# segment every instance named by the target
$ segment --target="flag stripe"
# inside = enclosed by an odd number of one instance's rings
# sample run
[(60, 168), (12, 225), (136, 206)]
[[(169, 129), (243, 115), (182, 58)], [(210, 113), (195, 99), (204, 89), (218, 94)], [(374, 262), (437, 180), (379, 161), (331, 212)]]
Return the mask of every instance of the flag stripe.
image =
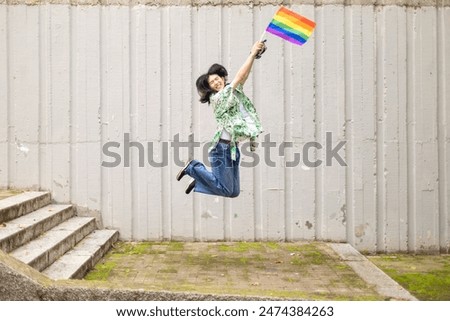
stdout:
[(272, 23), (270, 23), (266, 30), (268, 32), (278, 36), (284, 39), (297, 44), (302, 45), (306, 42), (307, 39), (305, 39), (298, 35), (286, 30), (279, 27)]
[(304, 43), (297, 41), (299, 40), (294, 39), (279, 31), (274, 29), (268, 29), (267, 32), (271, 33), (284, 39), (292, 43), (302, 46), (303, 44)]
[(310, 26), (311, 29), (315, 28), (316, 23), (312, 21), (282, 6), (278, 11), (278, 13), (283, 14), (283, 13), (290, 16), (294, 22), (295, 21), (301, 22)]
[(309, 37), (312, 33), (313, 30), (307, 25), (302, 25), (294, 23), (290, 20), (282, 16), (276, 15), (272, 21), (272, 22), (276, 21), (282, 23), (286, 26), (290, 27), (292, 29), (301, 31), (301, 32)]
[(311, 33), (312, 33), (313, 29), (315, 28), (310, 26), (310, 25), (298, 20), (293, 18), (285, 13), (281, 12), (282, 13), (278, 13), (274, 16), (274, 20), (278, 20), (282, 22), (295, 28), (300, 28)]
[(283, 23), (276, 20), (273, 20), (271, 23), (277, 26), (282, 29), (284, 29), (290, 32), (298, 35), (304, 39), (306, 39), (305, 40), (309, 38), (309, 34), (303, 33), (301, 30), (295, 29)]

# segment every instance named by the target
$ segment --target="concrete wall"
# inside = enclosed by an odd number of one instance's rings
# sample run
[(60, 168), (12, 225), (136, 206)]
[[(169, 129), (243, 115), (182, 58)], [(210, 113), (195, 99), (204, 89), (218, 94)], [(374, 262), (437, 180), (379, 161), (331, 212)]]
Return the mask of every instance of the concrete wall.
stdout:
[[(71, 202), (88, 211), (102, 212), (103, 226), (118, 228), (124, 240), (286, 240), (311, 239), (347, 241), (361, 251), (448, 251), (450, 246), (450, 65), (450, 1), (309, 1), (260, 1), (255, 6), (249, 1), (135, 1), (130, 6), (128, 1), (0, 1), (0, 186), (51, 190), (57, 202)], [(259, 142), (268, 134), (277, 147), (258, 149), (259, 165), (241, 168), (241, 197), (232, 200), (201, 195), (184, 195), (185, 183), (176, 182), (174, 178), (179, 169), (174, 149), (168, 146), (168, 166), (150, 166), (145, 158), (143, 167), (139, 166), (139, 149), (132, 146), (129, 167), (124, 164), (124, 134), (129, 133), (131, 141), (142, 143), (157, 162), (163, 158), (165, 144), (178, 138), (185, 142), (191, 133), (202, 146), (210, 140), (215, 127), (211, 110), (198, 102), (194, 80), (214, 62), (222, 62), (233, 75), (282, 2), (318, 23), (314, 34), (303, 47), (295, 46), (271, 35), (267, 35), (269, 49), (255, 65), (245, 89), (259, 111), (265, 131)], [(288, 165), (306, 144), (315, 141), (325, 148), (311, 152), (310, 160), (324, 160), (320, 166), (311, 168), (302, 161), (292, 168)], [(113, 141), (120, 142), (121, 164), (113, 169), (100, 165), (113, 160), (101, 151), (104, 144)], [(335, 159), (326, 167), (326, 132), (332, 135), (331, 148), (345, 142), (339, 154), (348, 165), (342, 167)], [(282, 153), (278, 151), (283, 141), (293, 144)], [(194, 157), (203, 158), (203, 148), (195, 148)], [(184, 147), (179, 158), (186, 159), (189, 153)], [(253, 154), (242, 158), (247, 163), (255, 159)], [(269, 150), (273, 167), (264, 159)]]

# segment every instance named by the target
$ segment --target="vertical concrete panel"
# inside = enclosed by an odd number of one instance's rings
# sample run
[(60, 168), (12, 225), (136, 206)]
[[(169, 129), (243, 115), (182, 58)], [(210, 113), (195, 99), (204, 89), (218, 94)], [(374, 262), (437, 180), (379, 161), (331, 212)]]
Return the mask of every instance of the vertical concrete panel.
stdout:
[[(293, 194), (293, 168), (287, 164), (294, 160), (294, 154), (292, 150), (292, 146), (286, 146), (287, 141), (288, 142), (293, 145), (292, 131), (293, 131), (292, 127), (294, 111), (300, 109), (301, 106), (294, 106), (292, 99), (292, 78), (296, 78), (292, 74), (293, 63), (292, 58), (293, 52), (294, 54), (301, 48), (292, 45), (285, 48), (286, 49), (284, 54), (286, 59), (289, 63), (284, 64), (283, 70), (284, 78), (284, 127), (283, 125), (284, 135), (283, 141), (279, 147), (280, 165), (284, 170), (284, 216), (283, 216), (285, 223), (285, 240), (292, 240), (294, 227), (298, 231), (300, 224), (300, 220), (298, 219), (294, 221)], [(314, 46), (310, 41), (309, 46)], [(289, 149), (285, 147), (290, 147)]]
[[(360, 248), (375, 250), (376, 246), (376, 217), (377, 213), (376, 204), (376, 138), (376, 89), (375, 85), (376, 75), (376, 51), (374, 50), (375, 26), (374, 9), (370, 7), (363, 7), (362, 14), (363, 15), (362, 22), (363, 26), (362, 31), (362, 53), (363, 51), (362, 64), (362, 101), (361, 106), (363, 110), (359, 110), (362, 123), (358, 124), (359, 130), (356, 137), (362, 137), (360, 154), (362, 155), (361, 177), (356, 182), (355, 189), (362, 188), (361, 195), (356, 194), (357, 198), (355, 217), (360, 220), (355, 221), (355, 237), (360, 239), (360, 246), (356, 241), (354, 245)], [(360, 225), (364, 231), (361, 233)]]
[[(446, 96), (443, 100), (445, 107), (445, 117), (441, 117), (445, 120), (446, 129), (445, 138), (446, 145), (445, 146), (446, 159), (442, 162), (443, 166), (447, 168), (446, 174), (444, 177), (440, 176), (440, 179), (445, 183), (441, 190), (446, 191), (446, 196), (444, 195), (441, 199), (446, 199), (448, 202), (443, 204), (443, 208), (441, 212), (441, 228), (443, 229), (441, 241), (441, 249), (446, 249), (447, 253), (449, 252), (450, 244), (450, 170), (450, 111), (449, 113), (450, 105), (450, 62), (448, 58), (450, 55), (450, 37), (446, 36), (443, 45), (445, 49), (444, 53), (445, 53), (444, 57), (447, 57), (445, 64), (445, 85), (441, 93)], [(447, 35), (450, 28), (450, 8), (442, 8), (444, 12), (445, 30)]]
[[(188, 137), (192, 130), (192, 106), (191, 87), (196, 82), (192, 80), (192, 52), (191, 7), (182, 7), (168, 8), (169, 43), (170, 59), (168, 67), (169, 83), (168, 81), (169, 121), (170, 134), (169, 141), (174, 141), (177, 137), (184, 142), (188, 141)], [(175, 143), (171, 149), (173, 155), (169, 164), (171, 167), (169, 180), (173, 183), (170, 190), (172, 197), (170, 212), (172, 222), (171, 233), (172, 238), (177, 239), (192, 239), (194, 227), (192, 218), (193, 212), (193, 200), (192, 195), (186, 196), (184, 192), (185, 185), (177, 182), (174, 179), (179, 169), (189, 157), (187, 147), (179, 148)]]
[(59, 202), (66, 202), (70, 200), (70, 170), (71, 103), (71, 6), (62, 5), (49, 7), (49, 11), (50, 17), (48, 34), (49, 44), (50, 62), (48, 66), (49, 84), (49, 112), (51, 133), (49, 147), (51, 152), (52, 162), (52, 195), (55, 200)]
[(129, 64), (130, 54), (130, 25), (129, 8), (120, 6), (111, 6), (102, 8), (102, 17), (103, 21), (102, 32), (102, 78), (104, 95), (102, 99), (102, 118), (104, 135), (103, 142), (119, 142), (121, 147), (114, 151), (122, 156), (119, 166), (112, 168), (105, 168), (102, 177), (102, 189), (106, 189), (107, 193), (103, 196), (106, 207), (102, 206), (102, 211), (111, 214), (106, 216), (105, 226), (120, 226), (120, 233), (123, 238), (128, 239), (132, 238), (132, 223), (134, 216), (131, 212), (131, 179), (130, 170), (132, 155), (137, 152), (136, 147), (126, 143), (124, 135), (130, 133), (130, 68)]
[(438, 95), (438, 138), (439, 142), (438, 146), (439, 162), (439, 245), (441, 251), (448, 252), (450, 247), (450, 176), (450, 129), (448, 125), (450, 122), (450, 67), (449, 63), (450, 51), (450, 37), (449, 33), (450, 27), (450, 12), (449, 8), (438, 8), (437, 15), (437, 37)]
[(9, 46), (8, 39), (8, 6), (0, 5), (0, 43), (5, 44), (0, 47), (0, 187), (8, 187), (8, 160), (9, 156), (8, 149), (8, 130), (9, 126), (8, 122), (9, 106), (8, 100), (9, 92), (9, 79), (8, 72), (9, 68), (8, 61), (8, 50)]
[(100, 135), (101, 131), (100, 90), (100, 23), (99, 16), (101, 7), (72, 7), (72, 23), (71, 30), (72, 34), (71, 63), (72, 75), (71, 116), (72, 120), (71, 133), (71, 200), (80, 207), (96, 211), (101, 210), (101, 146)]
[[(105, 34), (109, 27), (108, 24), (109, 19), (107, 19), (106, 10), (104, 7), (100, 7), (99, 12), (100, 38), (100, 57), (99, 61), (100, 75), (100, 116), (99, 120), (101, 125), (100, 137), (101, 135), (102, 155), (101, 182), (101, 209), (103, 224), (107, 227), (114, 227), (114, 220), (111, 205), (111, 194), (107, 187), (110, 186), (111, 169), (104, 166), (104, 162), (112, 162), (113, 160), (107, 155), (105, 155), (104, 150), (105, 145), (111, 141), (109, 136), (108, 123), (109, 114), (108, 110), (107, 89), (109, 85), (106, 76), (108, 75), (107, 64), (107, 46), (108, 42), (105, 36)], [(121, 155), (118, 160), (122, 165), (122, 156)], [(118, 151), (114, 149), (114, 153), (118, 153)]]
[(376, 41), (375, 45), (376, 51), (376, 117), (377, 120), (376, 127), (376, 183), (376, 192), (377, 230), (377, 239), (376, 243), (377, 251), (382, 252), (386, 250), (385, 229), (386, 225), (386, 193), (385, 162), (386, 160), (384, 147), (385, 127), (385, 117), (386, 119), (384, 104), (385, 78), (385, 73), (383, 68), (385, 59), (385, 39), (384, 35), (385, 31), (384, 24), (384, 13), (382, 8), (376, 8), (375, 20), (376, 26)]
[[(285, 173), (283, 163), (283, 157), (279, 156), (278, 148), (284, 140), (285, 98), (285, 76), (284, 69), (286, 48), (293, 45), (275, 36), (267, 34), (267, 44), (271, 48), (262, 59), (271, 60), (265, 64), (263, 68), (254, 69), (254, 101), (260, 113), (260, 117), (265, 131), (260, 137), (261, 145), (259, 152), (262, 159), (257, 174), (259, 178), (256, 187), (260, 192), (260, 196), (255, 198), (261, 204), (256, 214), (258, 217), (256, 223), (256, 237), (260, 240), (285, 240), (285, 215), (284, 211), (285, 205)], [(260, 14), (258, 24), (260, 26), (259, 30), (264, 30), (276, 11), (278, 7), (268, 6)], [(257, 40), (261, 35), (257, 33)]]
[(369, 251), (375, 251), (376, 237), (376, 193), (375, 158), (376, 147), (375, 142), (375, 116), (376, 112), (374, 79), (376, 65), (374, 48), (375, 30), (374, 11), (372, 7), (356, 6), (346, 7), (346, 36), (345, 40), (346, 74), (346, 134), (347, 142), (346, 147), (347, 175), (346, 184), (347, 202), (347, 238), (348, 242), (359, 248)]
[(49, 29), (50, 31), (50, 19), (51, 13), (48, 6), (39, 6), (39, 63), (39, 103), (40, 107), (39, 114), (39, 124), (41, 129), (39, 133), (39, 174), (40, 178), (39, 183), (41, 189), (51, 191), (52, 189), (52, 170), (51, 137), (51, 110), (49, 106), (51, 102), (51, 96), (50, 92), (51, 88), (50, 83), (50, 69), (49, 65), (51, 64)]
[(11, 186), (20, 187), (38, 186), (39, 182), (38, 159), (39, 108), (39, 87), (35, 85), (39, 83), (39, 55), (30, 53), (39, 53), (39, 7), (20, 6), (8, 7), (8, 16), (9, 28), (8, 32), (9, 46), (9, 92), (10, 96), (9, 115), (10, 127), (9, 148), (9, 173)]
[(70, 136), (70, 96), (71, 72), (70, 68), (71, 48), (71, 6), (50, 6), (50, 19), (48, 32), (51, 64), (49, 70), (51, 93), (51, 143), (67, 143)]
[(409, 49), (407, 53), (408, 76), (408, 101), (410, 102), (408, 105), (407, 119), (408, 127), (408, 161), (407, 165), (408, 171), (408, 224), (408, 229), (410, 237), (408, 244), (410, 250), (415, 251), (417, 238), (415, 236), (417, 226), (417, 216), (418, 210), (416, 205), (417, 193), (417, 170), (416, 147), (416, 120), (417, 114), (415, 111), (415, 106), (416, 94), (414, 91), (414, 76), (416, 68), (415, 65), (416, 61), (415, 52), (417, 52), (414, 29), (416, 16), (414, 12), (409, 12), (407, 23)]
[[(334, 160), (327, 165), (327, 156), (326, 141), (327, 133), (331, 134), (332, 139), (329, 146), (334, 146), (340, 141), (344, 140), (345, 125), (344, 46), (344, 8), (337, 6), (325, 6), (317, 9), (316, 45), (321, 44), (317, 50), (316, 71), (317, 82), (316, 121), (316, 137), (322, 148), (318, 150), (317, 159), (322, 161), (321, 165), (316, 168), (316, 213), (317, 217), (316, 232), (318, 238), (323, 239), (345, 240), (346, 221), (345, 188), (345, 169)], [(346, 153), (343, 148), (342, 153)]]
[(384, 144), (385, 160), (384, 173), (386, 181), (386, 242), (388, 247), (403, 251), (407, 250), (407, 170), (405, 164), (407, 164), (406, 135), (406, 39), (406, 9), (397, 7), (386, 7), (384, 15), (384, 34), (385, 40), (383, 49), (385, 53), (383, 65), (384, 88), (383, 105), (385, 118), (384, 137)]
[[(194, 45), (192, 49), (195, 54), (193, 61), (193, 80), (192, 85), (194, 88), (196, 79), (202, 74), (206, 73), (209, 67), (214, 63), (222, 63), (223, 56), (222, 39), (221, 35), (225, 33), (222, 20), (222, 12), (220, 7), (210, 7), (200, 7), (193, 11), (193, 15), (195, 23), (192, 30), (193, 34), (192, 40)], [(223, 221), (223, 198), (198, 194), (194, 194), (194, 236), (196, 240), (200, 240), (219, 239), (224, 236)], [(206, 163), (208, 159), (207, 149), (216, 129), (216, 123), (214, 119), (213, 111), (208, 104), (202, 104), (198, 101), (199, 97), (195, 89), (192, 106), (193, 131), (195, 141), (200, 142), (201, 146), (194, 151), (194, 158)], [(187, 185), (187, 180), (184, 180), (182, 184), (183, 188)], [(204, 26), (211, 26), (207, 28)]]
[(38, 44), (35, 51), (37, 59), (37, 77), (35, 87), (39, 93), (36, 101), (40, 107), (36, 109), (38, 116), (36, 121), (40, 129), (36, 137), (40, 141), (38, 156), (35, 163), (38, 168), (36, 172), (39, 176), (40, 188), (50, 190), (54, 199), (59, 202), (66, 202), (70, 200), (71, 170), (70, 155), (71, 117), (71, 27), (70, 6), (41, 6), (36, 7), (39, 23), (33, 28), (38, 34)]
[[(161, 8), (161, 60), (161, 112), (161, 138), (162, 142), (169, 142), (171, 138), (170, 113), (171, 104), (170, 91), (170, 52), (171, 48), (170, 31), (170, 7), (168, 8)], [(173, 183), (171, 170), (169, 166), (163, 167), (161, 172), (162, 200), (162, 220), (161, 224), (162, 228), (162, 235), (163, 239), (171, 239), (171, 234), (172, 215), (171, 208), (172, 197), (171, 190), (171, 186)], [(170, 148), (167, 155), (169, 160), (173, 159), (173, 155)]]
[[(147, 106), (147, 74), (148, 70), (147, 59), (147, 16), (145, 7), (141, 6), (136, 6), (131, 8), (130, 15), (130, 102), (130, 126), (131, 130), (130, 135), (132, 141), (140, 146), (132, 155), (131, 180), (132, 213), (134, 217), (132, 230), (133, 232), (133, 239), (140, 240), (144, 240), (148, 238), (150, 233), (149, 228), (151, 226), (150, 221), (153, 217), (157, 218), (159, 213), (157, 203), (155, 205), (153, 210), (148, 201), (152, 194), (157, 197), (160, 189), (156, 185), (154, 190), (149, 189), (149, 170), (152, 168), (149, 163), (149, 158), (153, 161), (155, 155), (152, 153), (158, 149), (153, 148), (154, 141), (150, 139), (147, 134), (146, 128), (154, 127), (159, 128), (159, 120), (157, 117), (154, 124), (148, 124), (148, 109), (152, 107)], [(157, 19), (154, 24), (154, 28), (159, 27)], [(160, 32), (159, 28), (155, 28)], [(161, 108), (153, 108), (159, 110)], [(149, 141), (152, 145), (148, 145)]]
[[(241, 195), (237, 198), (224, 200), (224, 238), (227, 240), (254, 240), (254, 227), (255, 217), (254, 204), (255, 200), (254, 195), (254, 173), (256, 164), (253, 164), (258, 152), (254, 153), (250, 152), (244, 145), (240, 145), (241, 159), (240, 175), (241, 179), (240, 185)], [(255, 23), (255, 16), (260, 15), (261, 9), (257, 8), (252, 9), (247, 7), (225, 7), (222, 9), (223, 47), (222, 51), (223, 53), (222, 62), (226, 67), (229, 73), (229, 81), (232, 81), (240, 67), (248, 56), (251, 47), (255, 40), (256, 34), (261, 34), (259, 25)], [(244, 92), (253, 100), (255, 97), (256, 90), (253, 85), (253, 81), (256, 71), (263, 68), (264, 63), (263, 59), (255, 62), (251, 73), (244, 87)], [(248, 19), (241, 19), (244, 15)], [(259, 106), (254, 106), (260, 111)]]
[(396, 7), (385, 7), (380, 10), (377, 23), (378, 33), (378, 62), (377, 93), (378, 97), (377, 112), (378, 121), (377, 132), (377, 142), (378, 200), (378, 237), (377, 248), (382, 251), (388, 247), (406, 251), (407, 241), (407, 204), (406, 193), (407, 187), (406, 166), (406, 123), (406, 37), (401, 37), (406, 34), (406, 17), (404, 9)]
[[(305, 45), (301, 47), (289, 45), (286, 53), (288, 61), (285, 65), (286, 74), (288, 74), (286, 84), (288, 92), (286, 96), (286, 107), (289, 111), (285, 114), (285, 141), (294, 143), (291, 148), (286, 148), (286, 157), (285, 161), (286, 171), (286, 207), (287, 211), (286, 222), (286, 240), (307, 239), (314, 239), (316, 226), (315, 213), (315, 168), (305, 165), (302, 147), (309, 142), (315, 141), (315, 69), (314, 65), (316, 42), (316, 33), (314, 32)], [(316, 20), (314, 5), (292, 6), (293, 11), (298, 12), (312, 20)]]
[[(153, 144), (147, 147), (148, 150), (147, 157), (152, 159), (155, 165), (146, 164), (145, 171), (141, 168), (139, 178), (139, 204), (137, 209), (140, 216), (139, 222), (144, 223), (147, 218), (146, 226), (147, 234), (140, 236), (144, 228), (139, 229), (139, 237), (156, 240), (162, 238), (162, 223), (164, 213), (162, 209), (162, 180), (161, 169), (164, 164), (164, 159), (169, 157), (165, 155), (161, 139), (161, 130), (162, 128), (161, 117), (163, 111), (162, 102), (162, 86), (161, 81), (162, 69), (162, 64), (161, 45), (162, 41), (161, 18), (161, 11), (156, 8), (151, 8), (145, 7), (139, 10), (145, 11), (145, 28), (141, 24), (137, 37), (139, 44), (137, 52), (141, 60), (138, 60), (135, 66), (135, 70), (140, 70), (139, 79), (143, 80), (138, 82), (137, 87), (138, 96), (137, 101), (138, 126), (137, 133), (141, 141), (146, 141)], [(143, 37), (145, 37), (145, 48), (141, 42)], [(145, 53), (141, 51), (145, 49)]]
[(409, 250), (430, 251), (438, 250), (439, 228), (438, 175), (437, 112), (437, 68), (436, 59), (437, 55), (436, 32), (436, 8), (421, 8), (419, 9), (409, 9), (409, 13), (412, 17), (413, 31), (410, 40), (414, 52), (410, 56), (411, 64), (410, 79), (412, 79), (410, 103), (411, 107), (410, 112), (414, 113), (414, 141), (415, 183), (414, 200), (412, 204), (415, 208), (415, 229), (411, 234), (411, 238), (415, 238), (414, 247)]
[[(192, 108), (191, 104), (192, 100), (191, 96), (193, 83), (192, 78), (192, 48), (191, 11), (191, 7), (175, 7), (167, 9), (167, 16), (169, 28), (168, 32), (169, 52), (168, 79), (169, 79), (167, 91), (169, 105), (167, 107), (169, 111), (169, 141), (174, 141), (176, 137), (180, 137), (180, 141), (187, 141), (188, 136), (192, 129)], [(175, 177), (179, 169), (189, 157), (187, 148), (179, 148), (176, 144), (170, 149), (174, 156), (170, 158), (169, 166), (171, 167), (169, 181), (166, 183), (170, 185), (170, 192), (172, 196), (172, 201), (166, 214), (170, 214), (172, 223), (171, 232), (172, 237), (176, 239), (182, 239), (189, 235), (190, 237), (194, 228), (192, 218), (193, 213), (192, 204), (192, 195), (186, 196), (184, 192), (184, 185), (176, 182)]]

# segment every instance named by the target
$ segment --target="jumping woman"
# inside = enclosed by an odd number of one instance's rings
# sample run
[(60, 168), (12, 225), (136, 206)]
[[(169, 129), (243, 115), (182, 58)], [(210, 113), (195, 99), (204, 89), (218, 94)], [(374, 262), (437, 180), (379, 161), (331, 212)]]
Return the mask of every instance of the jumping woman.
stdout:
[(214, 136), (209, 149), (209, 160), (211, 164), (211, 171), (207, 170), (204, 164), (197, 160), (189, 160), (175, 178), (179, 181), (186, 175), (192, 177), (185, 191), (187, 195), (192, 191), (207, 194), (233, 198), (238, 196), (240, 192), (239, 163), (240, 159), (239, 142), (250, 140), (252, 152), (254, 149), (256, 137), (262, 132), (261, 124), (259, 118), (252, 102), (243, 92), (243, 87), (250, 73), (255, 59), (261, 55), (266, 49), (264, 42), (257, 41), (252, 47), (250, 54), (235, 76), (231, 83), (227, 83), (228, 74), (226, 69), (217, 63), (210, 67), (207, 73), (202, 75), (197, 79), (196, 84), (201, 103), (208, 103), (212, 107), (217, 125), (217, 130)]

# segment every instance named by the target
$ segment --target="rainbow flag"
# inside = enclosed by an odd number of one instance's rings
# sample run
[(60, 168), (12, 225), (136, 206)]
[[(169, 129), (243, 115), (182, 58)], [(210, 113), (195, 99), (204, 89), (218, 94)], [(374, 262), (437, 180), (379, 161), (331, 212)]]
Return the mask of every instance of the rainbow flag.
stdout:
[(311, 35), (314, 29), (316, 24), (312, 21), (282, 6), (275, 14), (272, 21), (266, 29), (266, 31), (282, 38), (293, 43), (301, 46), (306, 42)]

